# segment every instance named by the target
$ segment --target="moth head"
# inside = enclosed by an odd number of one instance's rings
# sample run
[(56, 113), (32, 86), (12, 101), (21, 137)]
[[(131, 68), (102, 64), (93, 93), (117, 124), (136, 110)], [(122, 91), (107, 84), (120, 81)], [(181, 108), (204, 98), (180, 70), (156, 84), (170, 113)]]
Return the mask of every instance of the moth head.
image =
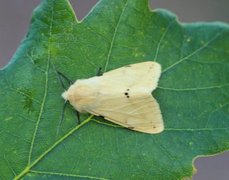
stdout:
[(90, 105), (93, 100), (95, 100), (95, 93), (96, 91), (94, 89), (93, 83), (91, 83), (86, 80), (77, 80), (74, 84), (70, 86), (68, 90), (63, 93), (62, 92), (62, 97), (67, 101), (69, 101), (71, 105), (73, 105), (80, 113), (85, 106)]

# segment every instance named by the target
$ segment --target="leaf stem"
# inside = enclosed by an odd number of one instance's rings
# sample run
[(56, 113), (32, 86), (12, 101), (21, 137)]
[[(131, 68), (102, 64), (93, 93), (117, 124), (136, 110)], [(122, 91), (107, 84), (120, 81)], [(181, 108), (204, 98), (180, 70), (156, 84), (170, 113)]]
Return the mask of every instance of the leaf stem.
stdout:
[(33, 167), (42, 159), (56, 147), (63, 141), (84, 125), (91, 121), (94, 115), (90, 115), (89, 117), (80, 124), (71, 130), (61, 138), (57, 141), (48, 149), (42, 154), (32, 163), (28, 166), (18, 175), (13, 179), (16, 180), (20, 179), (28, 173), (29, 173), (31, 168)]

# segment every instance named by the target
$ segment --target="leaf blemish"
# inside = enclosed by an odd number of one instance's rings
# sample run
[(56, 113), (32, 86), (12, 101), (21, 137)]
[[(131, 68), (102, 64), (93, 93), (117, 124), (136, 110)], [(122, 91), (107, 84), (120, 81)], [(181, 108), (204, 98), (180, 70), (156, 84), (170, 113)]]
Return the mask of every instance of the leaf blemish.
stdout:
[(21, 92), (22, 95), (23, 93), (24, 100), (23, 98), (24, 107), (29, 113), (33, 111), (33, 98), (32, 91), (28, 89), (19, 89), (17, 90)]

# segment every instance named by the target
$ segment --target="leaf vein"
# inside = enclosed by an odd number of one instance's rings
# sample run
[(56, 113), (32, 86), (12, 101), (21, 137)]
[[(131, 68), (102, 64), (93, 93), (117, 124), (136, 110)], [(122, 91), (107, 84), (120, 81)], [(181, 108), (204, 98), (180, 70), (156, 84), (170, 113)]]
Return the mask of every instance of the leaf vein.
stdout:
[(168, 87), (158, 86), (158, 88), (163, 90), (178, 91), (190, 91), (203, 90), (214, 89), (218, 89), (223, 88), (229, 86), (229, 83), (222, 85), (218, 85), (206, 87), (198, 87), (182, 88), (174, 88)]
[(97, 177), (84, 175), (72, 174), (58, 172), (54, 172), (40, 171), (31, 170), (30, 172), (32, 173), (39, 174), (54, 175), (61, 176), (74, 177), (85, 178), (89, 179), (102, 180), (106, 180), (108, 179)]
[(111, 41), (110, 46), (108, 53), (107, 58), (104, 69), (104, 72), (106, 72), (111, 56), (113, 45), (114, 47), (114, 43), (117, 33), (119, 27), (123, 14), (124, 13), (128, 3), (128, 0), (126, 0), (126, 2), (122, 11), (120, 14), (116, 27), (115, 27), (113, 36)]
[(14, 175), (15, 177), (16, 175), (16, 174), (10, 163), (6, 157), (5, 153), (3, 157), (6, 162), (7, 165)]
[(28, 94), (24, 92), (19, 89), (16, 89), (9, 87), (9, 89), (22, 95), (25, 96), (31, 100), (32, 100), (37, 103), (41, 105), (42, 103), (38, 100), (34, 98), (33, 98)]
[(98, 124), (102, 124), (103, 125), (112, 127), (117, 128), (124, 128), (121, 126), (117, 125), (104, 122), (94, 119), (91, 120)]
[[(28, 165), (30, 165), (31, 161), (32, 154), (35, 141), (37, 133), (41, 119), (43, 113), (46, 100), (47, 96), (48, 89), (49, 73), (50, 62), (51, 56), (51, 47), (50, 49), (51, 43), (52, 30), (54, 15), (54, 5), (52, 5), (51, 15), (49, 31), (48, 49), (47, 50), (47, 63), (45, 73), (45, 82), (44, 93), (41, 106), (40, 109), (39, 115), (36, 123), (34, 132), (33, 134), (31, 143), (29, 153), (28, 161)], [(53, 2), (54, 4), (54, 1)]]
[(204, 49), (211, 43), (214, 41), (226, 31), (221, 31), (221, 32), (217, 34), (212, 38), (200, 47), (188, 55), (182, 58), (173, 64), (164, 69), (162, 72), (163, 73), (167, 72), (167, 71), (183, 62), (184, 61), (193, 56)]
[(190, 128), (165, 128), (165, 131), (188, 131), (192, 132), (199, 131), (217, 131), (217, 130), (221, 131), (222, 130), (223, 131), (229, 129), (227, 128), (198, 128), (194, 129)]
[[(167, 149), (168, 148), (166, 148), (155, 138), (154, 137), (155, 144), (157, 144), (160, 150), (165, 153), (165, 154), (172, 162), (176, 162), (175, 161), (179, 163), (182, 168), (182, 165), (180, 161), (176, 161), (178, 160), (173, 156), (171, 154)], [(173, 179), (178, 179), (180, 178), (176, 176), (175, 173), (174, 174), (170, 174), (175, 178)]]
[(154, 59), (152, 59), (156, 62), (158, 57), (161, 45), (165, 37), (168, 32), (168, 30), (169, 30), (171, 25), (176, 21), (174, 20), (172, 21), (170, 21), (170, 22), (167, 26), (159, 41), (157, 45), (157, 47)]
[(228, 101), (227, 103), (222, 104), (221, 106), (215, 109), (209, 113), (208, 118), (205, 124), (205, 128), (207, 128), (209, 124), (210, 118), (210, 116), (214, 113), (227, 106), (228, 105), (229, 105)]

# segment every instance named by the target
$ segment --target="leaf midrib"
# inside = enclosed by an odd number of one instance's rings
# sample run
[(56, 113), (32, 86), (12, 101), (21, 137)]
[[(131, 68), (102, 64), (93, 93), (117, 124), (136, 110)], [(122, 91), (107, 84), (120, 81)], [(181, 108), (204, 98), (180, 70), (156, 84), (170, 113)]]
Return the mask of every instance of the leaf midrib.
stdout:
[(77, 130), (86, 124), (91, 121), (91, 120), (94, 115), (90, 115), (87, 119), (82, 122), (82, 123), (71, 130), (61, 138), (57, 141), (49, 148), (43, 153), (32, 163), (28, 166), (18, 175), (14, 178), (16, 180), (21, 178), (28, 173), (29, 173), (31, 168), (33, 167), (42, 159), (49, 153), (57, 146), (67, 138), (71, 135)]
[(45, 82), (44, 93), (40, 110), (39, 114), (35, 128), (32, 138), (29, 154), (28, 162), (27, 166), (30, 165), (31, 161), (31, 159), (33, 151), (34, 144), (36, 137), (39, 126), (41, 119), (41, 118), (43, 114), (45, 104), (47, 96), (48, 89), (49, 73), (50, 64), (51, 54), (51, 44), (52, 30), (53, 26), (54, 10), (54, 1), (51, 2), (53, 2), (51, 12), (51, 17), (49, 31), (48, 45), (47, 56), (47, 61), (45, 73)]

